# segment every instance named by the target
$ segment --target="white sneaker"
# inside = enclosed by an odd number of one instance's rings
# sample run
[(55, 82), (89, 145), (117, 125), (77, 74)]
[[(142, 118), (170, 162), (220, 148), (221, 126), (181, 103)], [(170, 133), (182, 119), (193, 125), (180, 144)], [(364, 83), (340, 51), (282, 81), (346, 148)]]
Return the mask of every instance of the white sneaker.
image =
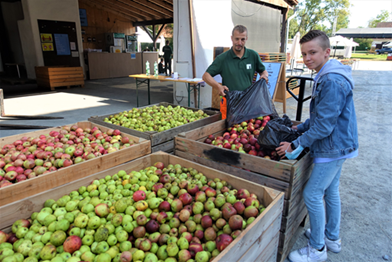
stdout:
[(308, 244), (307, 246), (297, 250), (293, 251), (289, 254), (288, 259), (292, 262), (325, 262), (327, 259), (327, 249), (326, 245), (322, 251), (318, 251), (318, 250), (312, 247)]
[[(335, 253), (339, 253), (341, 250), (341, 241), (340, 237), (339, 239), (334, 241), (330, 240), (325, 236), (324, 239), (326, 245), (329, 251), (331, 251)], [(309, 239), (310, 239), (311, 231), (311, 229), (310, 228), (305, 231), (305, 236)]]

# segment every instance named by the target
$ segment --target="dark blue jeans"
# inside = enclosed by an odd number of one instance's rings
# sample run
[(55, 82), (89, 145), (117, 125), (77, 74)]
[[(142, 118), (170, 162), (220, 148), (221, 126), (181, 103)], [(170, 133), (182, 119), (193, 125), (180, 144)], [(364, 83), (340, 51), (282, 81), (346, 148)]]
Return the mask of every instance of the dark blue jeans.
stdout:
[(171, 76), (171, 58), (164, 58), (165, 62), (165, 72), (167, 75), (167, 70), (169, 70), (169, 76)]

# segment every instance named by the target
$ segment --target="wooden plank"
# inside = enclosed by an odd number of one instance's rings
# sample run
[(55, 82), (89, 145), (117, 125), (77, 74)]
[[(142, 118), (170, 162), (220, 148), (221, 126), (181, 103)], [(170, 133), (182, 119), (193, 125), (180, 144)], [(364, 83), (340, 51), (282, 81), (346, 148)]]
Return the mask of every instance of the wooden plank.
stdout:
[(277, 248), (279, 241), (279, 234), (280, 233), (276, 234), (267, 246), (261, 253), (254, 261), (258, 261), (265, 262), (263, 261), (270, 262), (276, 262), (277, 250), (279, 248)]
[(257, 174), (224, 164), (220, 163), (200, 157), (196, 156), (196, 155), (177, 150), (174, 151), (176, 155), (186, 159), (217, 169), (253, 182), (266, 186), (285, 193), (285, 199), (287, 199), (289, 187), (290, 186), (288, 183), (259, 174)]
[[(77, 164), (52, 172), (35, 177), (0, 189), (0, 206), (5, 205), (30, 196), (75, 180), (112, 167), (117, 165), (140, 157), (151, 153), (150, 141), (146, 140), (141, 140), (129, 134), (122, 133), (122, 135), (139, 142), (131, 147), (120, 150), (116, 152), (105, 155)], [(52, 130), (60, 130), (60, 127), (57, 127), (13, 136), (0, 138), (0, 147), (2, 147), (6, 144), (11, 143), (19, 139), (23, 136), (37, 137), (41, 134), (47, 134)], [(102, 126), (86, 121), (75, 123), (79, 126), (87, 126), (90, 128), (96, 126), (105, 133), (109, 128)]]
[(52, 84), (62, 83), (75, 82), (83, 82), (84, 84), (84, 78), (82, 77), (75, 77), (71, 78), (63, 78), (55, 79), (41, 78), (37, 79), (42, 82), (46, 82)]
[(225, 132), (226, 128), (226, 120), (221, 120), (205, 126), (203, 126), (197, 129), (186, 132), (185, 132), (178, 134), (178, 136), (190, 139), (198, 140), (198, 139), (206, 137), (211, 134), (218, 133), (218, 132), (222, 134)]
[(168, 141), (158, 145), (152, 147), (151, 152), (153, 153), (161, 151), (166, 152), (173, 152), (174, 148), (174, 140), (169, 140), (171, 141)]
[(283, 216), (282, 219), (281, 232), (284, 232), (294, 223), (296, 219), (301, 213), (306, 206), (304, 201), (302, 197), (302, 200), (297, 203), (287, 216)]
[(36, 78), (47, 79), (54, 79), (71, 78), (83, 78), (84, 76), (84, 74), (82, 73), (68, 74), (70, 73), (66, 72), (63, 74), (50, 75), (46, 74), (36, 74)]
[(260, 173), (267, 176), (272, 177), (285, 182), (289, 182), (291, 178), (291, 166), (287, 164), (278, 161), (270, 160), (259, 157), (241, 153), (233, 150), (223, 148), (192, 140), (179, 137), (176, 137), (175, 142), (176, 151), (180, 151), (189, 152), (198, 156), (218, 162), (229, 164), (250, 170), (256, 173)]
[[(278, 234), (280, 226), (281, 220), (281, 215), (280, 215), (272, 222), (271, 223), (268, 227), (262, 234), (254, 243), (249, 243), (247, 244), (251, 245), (243, 255), (238, 259), (233, 258), (234, 261), (242, 262), (253, 261), (257, 261), (257, 258), (261, 255), (262, 251), (268, 251), (267, 246), (272, 242), (274, 242), (274, 238), (279, 237)], [(265, 256), (267, 256), (265, 258), (271, 255), (271, 250), (273, 249), (269, 249), (269, 252), (266, 252)], [(241, 248), (245, 249), (248, 247), (244, 244)], [(277, 245), (278, 240), (279, 239), (275, 240)], [(274, 246), (276, 248), (277, 246), (278, 245)], [(259, 260), (262, 261), (264, 260)]]
[(283, 233), (282, 231), (280, 234), (279, 244), (278, 251), (278, 256), (281, 255), (284, 262), (284, 258), (287, 257), (287, 256), (290, 251), (292, 247), (292, 246), (289, 245), (291, 239), (295, 233), (298, 229), (302, 221), (303, 221), (307, 214), (307, 210), (306, 208), (301, 211), (301, 212), (292, 225)]

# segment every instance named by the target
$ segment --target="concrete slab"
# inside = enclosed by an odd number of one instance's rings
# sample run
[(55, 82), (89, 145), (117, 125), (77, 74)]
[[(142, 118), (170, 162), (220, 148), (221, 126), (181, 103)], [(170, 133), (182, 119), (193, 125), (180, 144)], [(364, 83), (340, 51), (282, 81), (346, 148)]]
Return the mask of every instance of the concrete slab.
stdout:
[[(341, 225), (342, 251), (339, 255), (328, 252), (328, 261), (340, 262), (355, 261), (383, 261), (382, 256), (387, 255), (392, 257), (392, 159), (392, 119), (390, 115), (392, 110), (392, 61), (378, 62), (361, 61), (358, 69), (353, 71), (353, 75), (356, 85), (354, 92), (355, 103), (358, 121), (360, 150), (358, 158), (347, 160), (343, 167), (340, 190), (342, 201), (342, 221)], [(54, 93), (32, 87), (28, 88), (1, 85), (5, 90), (5, 108), (7, 114), (43, 114), (53, 116), (64, 116), (63, 120), (32, 120), (26, 121), (14, 120), (0, 121), (2, 123), (45, 125), (56, 126), (84, 120), (93, 115), (102, 115), (126, 110), (136, 106), (136, 92), (134, 80), (127, 78), (86, 81), (86, 88), (57, 89)], [(164, 102), (173, 102), (172, 90), (172, 84), (168, 82), (154, 82), (152, 84), (152, 103)], [(299, 228), (294, 239), (296, 241), (293, 250), (304, 246), (308, 242), (303, 233), (309, 224), (304, 228)], [(291, 119), (295, 119), (296, 109), (296, 101), (291, 97), (287, 102), (287, 114)], [(0, 130), (0, 137), (29, 132), (34, 130)], [(147, 105), (147, 93), (145, 89), (139, 92), (141, 99), (141, 105)], [(305, 102), (303, 111), (302, 122), (308, 114), (309, 102)], [(282, 115), (282, 103), (275, 103), (278, 113)], [(311, 89), (310, 85), (306, 90), (306, 94), (310, 94)]]

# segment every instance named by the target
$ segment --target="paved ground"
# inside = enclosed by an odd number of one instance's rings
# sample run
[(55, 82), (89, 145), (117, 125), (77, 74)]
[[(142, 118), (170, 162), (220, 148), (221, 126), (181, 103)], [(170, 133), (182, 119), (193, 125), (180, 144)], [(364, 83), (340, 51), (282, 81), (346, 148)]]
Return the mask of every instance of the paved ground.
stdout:
[[(341, 179), (342, 216), (341, 233), (343, 249), (340, 254), (328, 253), (328, 261), (336, 262), (367, 261), (384, 261), (382, 257), (387, 254), (392, 261), (392, 169), (391, 165), (392, 157), (392, 144), (390, 139), (392, 135), (392, 119), (390, 115), (392, 111), (392, 62), (371, 62), (361, 61), (358, 68), (353, 73), (356, 86), (354, 91), (359, 133), (360, 152), (358, 157), (348, 161), (344, 164)], [(5, 92), (5, 114), (37, 114), (55, 116), (63, 116), (65, 119), (48, 121), (38, 120), (31, 121), (8, 120), (1, 123), (47, 125), (54, 126), (86, 120), (89, 116), (109, 114), (129, 109), (136, 106), (136, 93), (134, 81), (128, 78), (87, 81), (85, 88), (58, 89), (54, 92), (48, 92), (33, 85), (27, 86), (1, 86)], [(172, 102), (172, 86), (170, 82), (165, 83), (153, 82), (151, 102), (156, 103), (161, 101)], [(305, 228), (300, 228), (297, 232), (295, 244), (293, 250), (306, 245), (307, 241), (303, 234)], [(295, 119), (296, 103), (294, 99), (287, 99), (287, 114), (291, 119)], [(0, 130), (0, 137), (33, 131), (34, 130)], [(147, 105), (147, 94), (145, 90), (139, 92), (141, 98), (141, 105)], [(302, 120), (304, 120), (308, 112), (308, 103), (305, 103)], [(282, 106), (279, 102), (275, 104), (278, 111), (282, 115)], [(311, 90), (309, 86), (307, 95)]]

